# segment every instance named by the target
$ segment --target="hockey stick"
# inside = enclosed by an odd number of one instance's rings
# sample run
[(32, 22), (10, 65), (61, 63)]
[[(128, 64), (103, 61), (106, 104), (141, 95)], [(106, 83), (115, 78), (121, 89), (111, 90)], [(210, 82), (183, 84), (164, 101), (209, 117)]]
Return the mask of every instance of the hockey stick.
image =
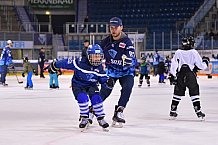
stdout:
[(19, 80), (16, 73), (15, 74), (16, 78), (18, 83), (21, 84), (23, 83), (23, 81), (19, 81)]
[(13, 72), (15, 75), (18, 83), (21, 84), (23, 83), (23, 81), (19, 81), (18, 77), (15, 71), (15, 68), (13, 68)]

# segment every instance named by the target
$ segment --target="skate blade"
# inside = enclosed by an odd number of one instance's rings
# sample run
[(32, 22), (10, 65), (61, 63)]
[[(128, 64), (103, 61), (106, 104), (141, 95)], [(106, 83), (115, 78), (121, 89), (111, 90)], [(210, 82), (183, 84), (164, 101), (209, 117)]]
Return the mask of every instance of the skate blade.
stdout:
[(104, 132), (109, 132), (109, 127), (105, 128), (102, 128)]
[(84, 128), (80, 128), (81, 133), (82, 132), (86, 132), (89, 126), (89, 122)]
[(205, 117), (201, 118), (203, 117), (197, 118), (200, 119), (198, 120), (204, 122), (205, 121)]
[(112, 127), (117, 128), (122, 128), (123, 127), (123, 123), (114, 121), (112, 123)]
[(169, 120), (176, 120), (178, 118), (171, 116), (170, 115)]

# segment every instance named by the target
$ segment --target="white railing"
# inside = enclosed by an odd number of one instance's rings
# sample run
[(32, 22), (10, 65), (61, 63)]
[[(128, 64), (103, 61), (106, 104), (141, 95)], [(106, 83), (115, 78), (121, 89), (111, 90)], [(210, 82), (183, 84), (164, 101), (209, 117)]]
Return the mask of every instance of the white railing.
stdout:
[(205, 0), (205, 1), (202, 5), (194, 15), (188, 22), (184, 28), (186, 30), (190, 32), (188, 33), (193, 33), (193, 30), (197, 25), (205, 16), (208, 12), (215, 4), (216, 0)]
[(82, 22), (74, 23), (69, 22), (67, 23), (66, 24), (65, 30), (66, 34), (71, 33), (107, 33), (109, 32), (108, 27), (108, 23), (104, 22), (96, 22), (80, 23)]

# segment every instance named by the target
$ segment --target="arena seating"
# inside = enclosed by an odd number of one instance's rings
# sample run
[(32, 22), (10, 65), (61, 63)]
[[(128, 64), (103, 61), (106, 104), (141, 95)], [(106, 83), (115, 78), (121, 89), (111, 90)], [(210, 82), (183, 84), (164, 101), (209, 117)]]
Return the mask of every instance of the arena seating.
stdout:
[(127, 30), (129, 28), (133, 29), (134, 28), (140, 32), (144, 31), (148, 34), (147, 47), (146, 49), (153, 49), (153, 36), (153, 32), (155, 32), (155, 38), (161, 43), (156, 43), (156, 49), (162, 49), (161, 40), (162, 32), (165, 32), (164, 35), (167, 35), (164, 41), (166, 42), (164, 47), (169, 47), (170, 43), (169, 45), (170, 31), (175, 32), (181, 27), (176, 27), (176, 22), (181, 21), (186, 21), (191, 18), (201, 5), (203, 4), (204, 0), (173, 0), (122, 0), (116, 1), (110, 0), (106, 1), (96, 0), (88, 0), (88, 6), (89, 22), (107, 22), (111, 17), (115, 16), (119, 17), (123, 20), (124, 26)]

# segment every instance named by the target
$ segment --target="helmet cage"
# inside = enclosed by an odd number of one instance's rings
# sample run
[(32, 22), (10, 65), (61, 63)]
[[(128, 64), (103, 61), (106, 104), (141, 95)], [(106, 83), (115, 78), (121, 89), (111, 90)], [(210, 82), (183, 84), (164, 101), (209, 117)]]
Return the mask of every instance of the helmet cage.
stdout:
[(100, 46), (96, 44), (97, 45), (89, 45), (88, 50), (87, 48), (87, 53), (88, 59), (90, 64), (94, 66), (98, 66), (102, 64), (102, 59), (103, 61), (104, 57), (103, 51)]
[(89, 63), (94, 66), (98, 66), (102, 64), (102, 59), (103, 61), (104, 55), (101, 53), (97, 53), (95, 54), (90, 54), (88, 55)]

